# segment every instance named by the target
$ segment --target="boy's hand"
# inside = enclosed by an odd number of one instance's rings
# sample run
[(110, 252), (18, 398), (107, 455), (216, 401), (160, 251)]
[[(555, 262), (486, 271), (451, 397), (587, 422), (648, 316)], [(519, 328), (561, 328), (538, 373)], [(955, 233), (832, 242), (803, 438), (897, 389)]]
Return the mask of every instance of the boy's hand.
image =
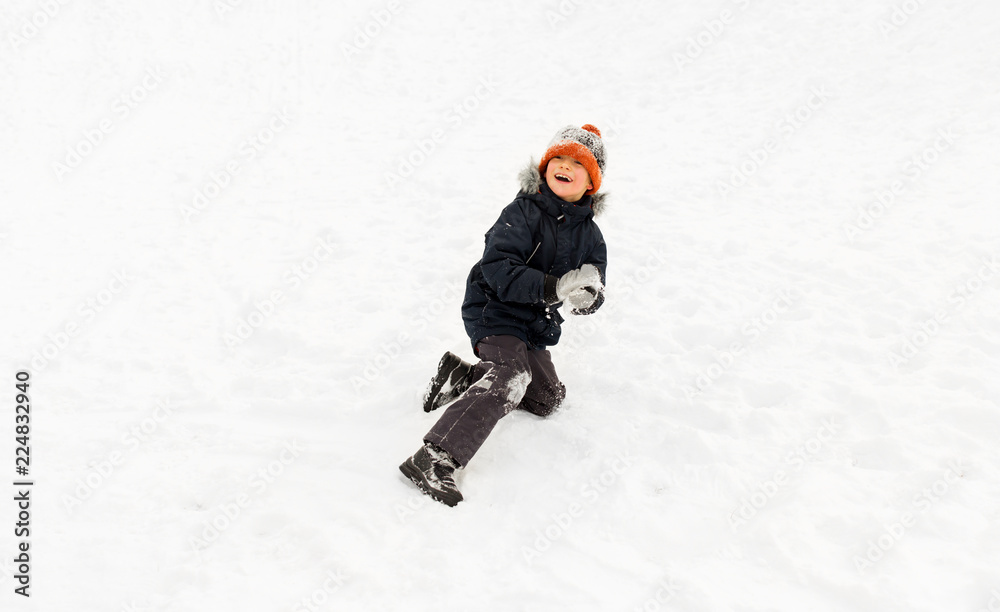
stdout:
[[(558, 279), (548, 275), (545, 285), (545, 302), (549, 305), (569, 300), (571, 295), (580, 291), (588, 293), (587, 289), (591, 289), (594, 299), (603, 289), (599, 270), (593, 264), (584, 264), (581, 268), (568, 272)], [(578, 299), (585, 300), (582, 294)]]
[(575, 315), (590, 315), (597, 311), (602, 305), (604, 301), (604, 295), (603, 290), (596, 290), (590, 287), (586, 287), (573, 293), (568, 297), (567, 302), (571, 306), (570, 314)]
[(583, 311), (591, 307), (596, 300), (599, 292), (593, 288), (588, 286), (573, 292), (567, 298), (566, 302), (571, 308), (572, 312), (579, 311)]

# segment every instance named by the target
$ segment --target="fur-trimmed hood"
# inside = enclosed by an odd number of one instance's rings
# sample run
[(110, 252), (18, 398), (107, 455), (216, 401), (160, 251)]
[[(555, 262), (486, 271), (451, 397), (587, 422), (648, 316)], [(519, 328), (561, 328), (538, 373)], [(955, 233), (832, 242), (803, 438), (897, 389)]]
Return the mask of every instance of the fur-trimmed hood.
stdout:
[[(524, 193), (533, 194), (538, 192), (543, 182), (543, 179), (538, 169), (538, 162), (532, 157), (527, 165), (519, 172), (518, 177), (521, 189)], [(606, 210), (606, 205), (607, 194), (603, 192), (599, 192), (589, 196), (591, 199), (591, 206), (594, 212), (594, 218), (600, 215)]]

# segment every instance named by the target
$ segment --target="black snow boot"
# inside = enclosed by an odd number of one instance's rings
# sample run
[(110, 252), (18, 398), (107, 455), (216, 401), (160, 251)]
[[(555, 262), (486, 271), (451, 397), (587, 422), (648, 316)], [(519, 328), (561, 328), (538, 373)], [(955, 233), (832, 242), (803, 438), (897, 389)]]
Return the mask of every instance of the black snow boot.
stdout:
[(473, 366), (450, 352), (446, 352), (439, 362), (437, 372), (431, 381), (424, 398), (423, 405), (423, 411), (430, 412), (449, 403), (461, 395), (470, 386), (473, 370)]
[(426, 443), (410, 458), (400, 465), (400, 471), (416, 484), (423, 492), (432, 498), (449, 506), (454, 506), (464, 499), (454, 482), (454, 472), (459, 466), (449, 453), (430, 443)]

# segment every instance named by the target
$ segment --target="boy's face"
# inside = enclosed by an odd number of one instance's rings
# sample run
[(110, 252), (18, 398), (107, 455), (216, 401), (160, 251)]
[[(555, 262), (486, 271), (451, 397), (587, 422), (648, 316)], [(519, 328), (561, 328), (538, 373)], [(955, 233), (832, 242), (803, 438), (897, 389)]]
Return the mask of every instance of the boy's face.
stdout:
[(549, 161), (545, 173), (545, 180), (550, 189), (561, 199), (568, 202), (577, 202), (582, 198), (586, 191), (592, 189), (592, 183), (588, 173), (581, 162), (570, 156), (556, 156)]

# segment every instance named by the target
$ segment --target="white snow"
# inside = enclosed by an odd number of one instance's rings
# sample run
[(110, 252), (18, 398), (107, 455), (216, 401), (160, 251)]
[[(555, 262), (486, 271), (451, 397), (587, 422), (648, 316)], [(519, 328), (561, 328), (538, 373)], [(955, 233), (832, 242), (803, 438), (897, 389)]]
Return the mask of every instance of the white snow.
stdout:
[[(1000, 297), (997, 151), (1000, 147), (1000, 10), (994, 2), (894, 0), (427, 2), (96, 2), (5, 2), (0, 55), (0, 266), (3, 272), (0, 438), (0, 608), (32, 611), (397, 610), (970, 611), (1000, 608)], [(466, 499), (453, 510), (422, 496), (397, 470), (434, 422), (419, 401), (444, 350), (473, 358), (458, 315), (467, 273), (482, 251), (484, 233), (517, 192), (517, 171), (565, 124), (596, 124), (606, 139), (608, 209), (599, 222), (609, 246), (607, 302), (595, 316), (568, 318), (553, 360), (570, 394), (560, 411), (546, 419), (519, 412), (505, 418), (458, 480)], [(15, 375), (31, 371), (31, 598), (16, 594)]]

